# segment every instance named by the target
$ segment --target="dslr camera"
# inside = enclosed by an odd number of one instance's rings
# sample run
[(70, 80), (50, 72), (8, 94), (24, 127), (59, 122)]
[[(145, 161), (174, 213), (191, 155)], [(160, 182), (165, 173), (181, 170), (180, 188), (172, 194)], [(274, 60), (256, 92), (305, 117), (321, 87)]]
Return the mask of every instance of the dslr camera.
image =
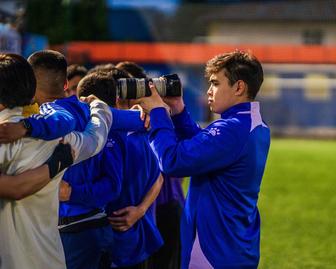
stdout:
[(182, 95), (182, 88), (180, 80), (177, 74), (171, 74), (167, 75), (163, 75), (162, 77), (149, 79), (141, 78), (143, 79), (133, 78), (122, 78), (117, 80), (117, 87), (118, 97), (122, 99), (136, 99), (147, 96), (151, 96), (151, 92), (149, 87), (149, 83), (151, 80), (154, 84), (160, 96), (164, 97), (167, 96), (173, 97)]

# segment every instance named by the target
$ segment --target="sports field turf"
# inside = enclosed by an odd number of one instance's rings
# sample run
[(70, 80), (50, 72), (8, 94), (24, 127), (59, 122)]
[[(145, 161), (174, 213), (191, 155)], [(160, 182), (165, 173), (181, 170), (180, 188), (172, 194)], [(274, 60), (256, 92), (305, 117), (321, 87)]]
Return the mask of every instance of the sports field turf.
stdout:
[(259, 205), (262, 223), (261, 234), (261, 252), (260, 269), (321, 269), (336, 268), (336, 141), (273, 139), (260, 194)]
[(288, 140), (273, 139), (260, 195), (259, 206), (262, 220), (261, 249), (261, 259), (260, 268), (284, 269), (311, 268), (336, 268), (336, 141)]

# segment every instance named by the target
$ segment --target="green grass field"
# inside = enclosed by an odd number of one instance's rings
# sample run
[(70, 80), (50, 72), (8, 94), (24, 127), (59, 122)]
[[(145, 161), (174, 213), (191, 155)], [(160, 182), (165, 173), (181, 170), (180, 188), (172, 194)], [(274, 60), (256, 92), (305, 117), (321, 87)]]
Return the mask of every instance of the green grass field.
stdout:
[(259, 198), (259, 207), (262, 221), (261, 236), (261, 252), (260, 269), (293, 269), (336, 268), (336, 141), (273, 139)]
[(336, 268), (336, 168), (336, 142), (332, 141), (292, 140), (283, 140), (273, 139), (260, 194), (259, 205), (262, 220), (261, 249), (261, 259), (260, 268), (284, 269), (311, 268)]

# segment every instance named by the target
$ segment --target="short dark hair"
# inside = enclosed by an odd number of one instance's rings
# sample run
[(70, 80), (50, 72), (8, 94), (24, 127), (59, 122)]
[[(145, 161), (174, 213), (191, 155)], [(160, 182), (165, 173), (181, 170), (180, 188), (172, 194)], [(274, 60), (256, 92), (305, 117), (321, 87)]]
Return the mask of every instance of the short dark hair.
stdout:
[(111, 75), (112, 75), (115, 80), (117, 80), (123, 78), (130, 78), (132, 77), (129, 73), (125, 71), (115, 67), (116, 68), (110, 69), (112, 70), (108, 73)]
[(116, 66), (117, 68), (126, 72), (130, 74), (132, 77), (137, 78), (147, 78), (147, 76), (143, 68), (134, 62), (126, 61), (122, 61), (124, 62), (119, 62)]
[(131, 74), (124, 70), (118, 68), (114, 65), (110, 63), (108, 64), (106, 64), (98, 65), (93, 68), (89, 70), (88, 74), (97, 73), (108, 73), (112, 75), (115, 80), (117, 80), (121, 78), (130, 78), (132, 77)]
[(51, 50), (42, 50), (37, 52), (36, 52), (29, 56), (28, 61), (34, 69), (36, 68), (40, 68), (57, 71), (58, 72), (62, 72), (66, 78), (67, 62), (65, 56), (59, 52)]
[(115, 65), (111, 63), (107, 63), (109, 64), (100, 64), (95, 66), (88, 71), (88, 74), (90, 74), (98, 72), (105, 72), (105, 73), (109, 72), (115, 68)]
[(92, 94), (96, 96), (100, 99), (105, 102), (110, 106), (115, 106), (116, 102), (116, 85), (115, 81), (112, 76), (107, 73), (100, 72), (96, 72), (88, 75), (83, 78), (79, 83), (77, 89), (77, 96), (79, 97), (84, 96), (88, 96)]
[(63, 91), (66, 80), (67, 68), (67, 62), (65, 56), (59, 52), (51, 50), (44, 50), (33, 53), (30, 57), (29, 55), (28, 61), (31, 65), (34, 71), (37, 79), (38, 88), (40, 84), (42, 88), (50, 93), (57, 94)]
[(248, 97), (253, 100), (256, 96), (258, 92), (263, 81), (263, 70), (261, 65), (257, 58), (250, 53), (236, 50), (236, 51), (218, 55), (208, 61), (206, 65), (205, 72), (208, 79), (212, 74), (217, 73), (223, 70), (225, 74), (228, 79), (231, 86), (237, 81), (240, 80), (244, 81), (248, 86)]
[(75, 77), (77, 76), (84, 77), (87, 73), (88, 71), (84, 66), (76, 64), (73, 64), (67, 67), (67, 79), (70, 80)]
[(11, 109), (17, 106), (23, 106), (31, 104), (33, 98), (35, 94), (36, 86), (36, 81), (34, 73), (32, 68), (30, 65), (22, 56), (14, 54), (0, 54), (0, 103), (4, 106)]

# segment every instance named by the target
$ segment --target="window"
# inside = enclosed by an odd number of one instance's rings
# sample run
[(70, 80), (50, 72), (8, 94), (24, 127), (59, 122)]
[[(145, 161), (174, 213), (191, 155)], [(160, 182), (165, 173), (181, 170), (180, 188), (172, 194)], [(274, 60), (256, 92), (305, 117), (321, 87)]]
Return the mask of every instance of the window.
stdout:
[(303, 32), (303, 43), (309, 45), (319, 45), (323, 43), (324, 34), (322, 30), (314, 29), (316, 30), (312, 29), (314, 30), (307, 30)]

